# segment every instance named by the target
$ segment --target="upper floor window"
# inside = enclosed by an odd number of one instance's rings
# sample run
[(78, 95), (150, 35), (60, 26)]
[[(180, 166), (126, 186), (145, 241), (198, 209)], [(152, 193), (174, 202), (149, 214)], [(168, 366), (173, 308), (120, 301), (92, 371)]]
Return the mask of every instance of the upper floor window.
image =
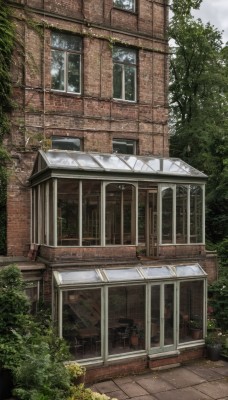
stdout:
[(71, 137), (53, 136), (52, 139), (52, 149), (70, 150), (73, 151), (80, 151), (81, 149), (81, 140), (78, 138)]
[(114, 6), (125, 10), (134, 12), (135, 10), (135, 4), (136, 0), (113, 0), (113, 2)]
[(137, 72), (136, 63), (136, 59), (137, 59), (135, 50), (115, 46), (113, 49), (113, 97), (116, 99), (123, 99), (121, 100), (136, 102), (136, 70)]
[(135, 140), (127, 139), (113, 139), (113, 152), (115, 152), (123, 154), (137, 154), (137, 144)]
[(52, 89), (65, 92), (77, 93), (81, 93), (81, 61), (82, 41), (80, 37), (65, 33), (61, 33), (53, 32), (51, 40), (52, 51), (51, 70), (51, 85)]

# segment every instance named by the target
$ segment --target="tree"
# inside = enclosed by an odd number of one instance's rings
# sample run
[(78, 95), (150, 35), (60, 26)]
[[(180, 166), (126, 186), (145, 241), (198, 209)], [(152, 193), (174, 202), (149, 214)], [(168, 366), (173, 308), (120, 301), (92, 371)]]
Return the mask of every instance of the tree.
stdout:
[(179, 157), (209, 175), (207, 190), (206, 202), (207, 208), (207, 238), (214, 243), (221, 241), (228, 236), (228, 189), (227, 184), (228, 152), (227, 129), (228, 99), (227, 95), (228, 83), (228, 68), (227, 46), (223, 48), (221, 32), (209, 24), (204, 25), (201, 20), (194, 20), (191, 14), (191, 8), (198, 8), (203, 0), (186, 0), (182, 2), (174, 0), (172, 5), (173, 15), (170, 26), (169, 34), (174, 43), (170, 60), (170, 125), (171, 129), (170, 150), (172, 156)]

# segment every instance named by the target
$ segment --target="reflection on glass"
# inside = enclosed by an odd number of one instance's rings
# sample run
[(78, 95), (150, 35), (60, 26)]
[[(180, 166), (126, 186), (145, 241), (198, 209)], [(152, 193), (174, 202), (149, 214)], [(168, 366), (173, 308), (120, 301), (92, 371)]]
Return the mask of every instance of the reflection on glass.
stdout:
[(127, 268), (121, 269), (117, 268), (119, 269), (106, 269), (104, 270), (107, 277), (109, 281), (119, 281), (136, 280), (143, 279), (139, 273), (136, 268)]
[[(113, 152), (117, 153), (126, 154), (135, 154), (136, 152), (136, 142), (135, 140), (121, 139), (113, 139), (112, 143), (113, 145)], [(132, 159), (133, 164), (135, 164), (137, 160), (137, 158), (133, 157), (128, 157), (123, 159), (128, 160)], [(130, 165), (130, 162), (129, 163)]]
[(74, 246), (79, 245), (79, 185), (78, 181), (71, 179), (66, 180), (62, 179), (58, 179), (57, 200), (57, 205), (58, 209), (57, 218), (58, 240), (57, 241), (58, 245), (63, 246)]
[(80, 93), (80, 55), (73, 54), (69, 54), (68, 57), (68, 84), (67, 91), (72, 92)]
[(176, 188), (176, 243), (187, 243), (187, 202), (188, 194), (187, 187), (185, 186), (179, 186), (179, 184)]
[(204, 281), (195, 281), (193, 282), (180, 282), (180, 301), (179, 308), (180, 306), (179, 325), (179, 343), (202, 339), (203, 331), (203, 293)]
[(160, 285), (155, 285), (151, 287), (151, 347), (160, 347), (160, 322), (161, 318), (160, 313)]
[(114, 46), (113, 51), (113, 98), (120, 99), (130, 101), (136, 101), (136, 51), (130, 49)]
[(68, 343), (70, 347), (70, 351), (72, 355), (76, 360), (86, 358), (97, 357), (101, 355), (101, 294), (100, 289), (93, 289), (91, 290), (78, 290), (64, 291), (63, 294), (62, 325), (63, 331), (63, 337)]
[(53, 180), (49, 180), (49, 245), (54, 245), (54, 231), (53, 227), (54, 223), (54, 202), (53, 195), (54, 189), (53, 191), (54, 182)]
[(140, 190), (138, 194), (138, 240), (139, 244), (144, 245), (145, 245), (146, 241), (146, 209), (147, 193), (146, 191)]
[(65, 64), (64, 53), (60, 51), (54, 50), (56, 51), (52, 51), (52, 55), (51, 72), (52, 81), (51, 84), (52, 88), (56, 90), (64, 90), (64, 78)]
[(73, 35), (54, 32), (52, 32), (52, 58), (51, 65), (52, 89), (57, 90), (77, 93), (81, 93), (80, 81), (81, 83), (81, 73), (80, 69), (81, 61), (81, 38)]
[(83, 224), (82, 226), (83, 230), (82, 245), (85, 246), (96, 245), (100, 245), (100, 206), (101, 190), (101, 186), (100, 182), (86, 181), (82, 181), (82, 198), (83, 196), (82, 215)]
[(109, 288), (108, 303), (108, 348), (109, 354), (119, 354), (139, 350), (145, 348), (145, 286), (127, 286), (121, 287)]
[(117, 7), (125, 10), (131, 11), (135, 11), (135, 0), (113, 0), (113, 4)]
[(109, 184), (106, 188), (106, 244), (113, 244), (111, 245), (119, 244), (123, 245), (130, 244), (135, 244), (135, 231), (136, 227), (135, 222), (135, 189), (132, 185), (122, 184)]
[(164, 297), (165, 295), (164, 302), (164, 345), (170, 345), (174, 343), (174, 285), (172, 284), (168, 284), (164, 285)]
[(173, 189), (170, 187), (163, 187), (162, 190), (162, 243), (172, 243), (173, 220)]
[(81, 142), (79, 138), (71, 137), (58, 136), (54, 136), (50, 139), (52, 139), (52, 149), (70, 150), (75, 151), (80, 151)]
[(203, 196), (203, 192), (202, 187), (198, 186), (191, 186), (190, 191), (190, 239), (191, 243), (202, 243), (203, 239), (202, 230), (202, 226), (203, 222), (202, 217), (203, 217), (202, 212)]

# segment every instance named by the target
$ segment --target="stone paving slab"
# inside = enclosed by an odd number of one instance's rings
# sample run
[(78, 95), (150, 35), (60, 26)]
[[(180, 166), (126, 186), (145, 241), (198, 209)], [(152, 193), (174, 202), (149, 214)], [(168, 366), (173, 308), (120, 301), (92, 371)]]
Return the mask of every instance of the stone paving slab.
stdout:
[(144, 395), (146, 396), (132, 397), (131, 400), (156, 400), (156, 398), (151, 395)]
[(205, 379), (199, 376), (193, 372), (184, 367), (179, 367), (176, 369), (174, 369), (167, 371), (161, 373), (161, 378), (167, 381), (177, 388), (182, 388), (198, 384), (205, 382)]
[(196, 366), (193, 366), (185, 367), (190, 370), (204, 379), (208, 381), (214, 381), (212, 380), (222, 379), (222, 375), (215, 368), (207, 366), (203, 367), (204, 366), (198, 366), (194, 365)]
[(115, 398), (119, 400), (122, 400), (129, 399), (129, 396), (127, 394), (120, 390), (114, 392), (110, 392), (108, 395), (112, 398)]
[(131, 398), (133, 398), (139, 396), (147, 395), (148, 393), (146, 390), (141, 387), (138, 383), (134, 382), (129, 382), (131, 383), (125, 383), (120, 385), (121, 390), (125, 393)]
[(107, 393), (113, 392), (119, 390), (119, 387), (111, 380), (107, 380), (109, 381), (100, 382), (93, 385), (93, 389), (95, 386), (95, 390), (99, 391), (101, 393)]
[(150, 379), (149, 377), (145, 378), (142, 378), (137, 381), (137, 383), (150, 393), (152, 394), (160, 392), (167, 391), (173, 389), (175, 389), (175, 386), (161, 378), (156, 376), (150, 376)]
[(186, 387), (188, 388), (177, 389), (166, 392), (157, 393), (156, 395), (156, 399), (159, 400), (211, 400), (211, 397), (210, 397), (203, 393), (195, 389), (196, 388)]
[(228, 396), (228, 380), (226, 379), (222, 379), (224, 380), (219, 380), (215, 382), (209, 382), (203, 383), (194, 387), (201, 392), (209, 396), (213, 399), (221, 399)]

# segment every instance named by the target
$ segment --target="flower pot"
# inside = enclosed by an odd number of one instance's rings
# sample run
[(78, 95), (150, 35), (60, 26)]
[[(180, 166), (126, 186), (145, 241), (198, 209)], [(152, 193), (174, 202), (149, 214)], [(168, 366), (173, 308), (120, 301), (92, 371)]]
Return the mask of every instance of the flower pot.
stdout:
[(200, 329), (191, 329), (191, 333), (193, 341), (194, 340), (198, 340), (202, 338), (202, 330)]
[(209, 360), (214, 361), (218, 361), (220, 357), (221, 349), (222, 348), (220, 344), (217, 344), (213, 345), (208, 345), (207, 348), (207, 355), (209, 359)]

